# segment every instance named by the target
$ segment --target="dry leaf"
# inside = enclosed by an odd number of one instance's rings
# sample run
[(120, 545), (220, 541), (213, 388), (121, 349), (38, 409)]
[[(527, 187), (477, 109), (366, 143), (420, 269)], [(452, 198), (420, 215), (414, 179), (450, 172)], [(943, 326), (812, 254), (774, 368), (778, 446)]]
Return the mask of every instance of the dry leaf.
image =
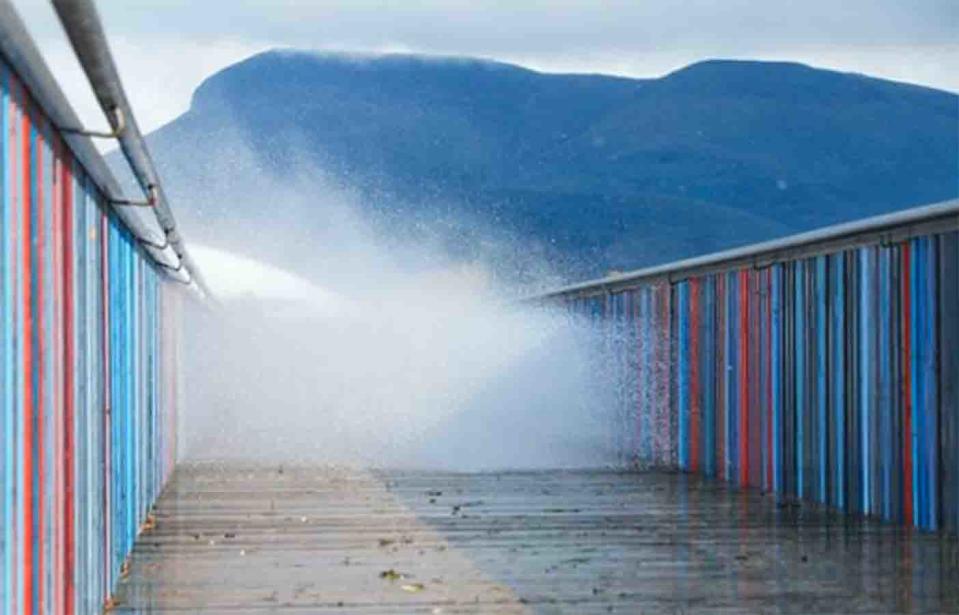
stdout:
[(391, 568), (391, 569), (386, 570), (379, 573), (380, 578), (385, 579), (392, 581), (398, 580), (404, 578), (404, 575)]

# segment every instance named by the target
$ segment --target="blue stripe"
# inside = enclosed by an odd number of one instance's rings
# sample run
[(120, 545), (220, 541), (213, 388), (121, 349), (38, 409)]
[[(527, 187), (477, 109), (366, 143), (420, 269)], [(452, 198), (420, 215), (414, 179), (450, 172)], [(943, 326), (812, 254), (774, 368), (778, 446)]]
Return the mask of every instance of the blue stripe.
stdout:
[(125, 441), (127, 448), (127, 517), (125, 523), (125, 553), (129, 552), (135, 539), (138, 514), (138, 450), (140, 439), (139, 428), (139, 407), (137, 403), (136, 387), (139, 377), (137, 373), (138, 361), (139, 338), (137, 331), (139, 317), (137, 301), (138, 294), (136, 268), (136, 263), (128, 234), (123, 232), (123, 240), (128, 277), (126, 311), (128, 315), (126, 345), (128, 349), (126, 378), (127, 414), (128, 419)]
[(878, 296), (879, 321), (878, 334), (878, 388), (880, 396), (877, 411), (880, 419), (879, 452), (881, 456), (880, 466), (881, 490), (881, 514), (886, 519), (893, 519), (891, 480), (893, 468), (892, 455), (897, 445), (893, 438), (892, 417), (894, 410), (890, 378), (892, 371), (890, 357), (890, 329), (889, 325), (891, 321), (890, 306), (891, 297), (890, 252), (888, 248), (882, 248), (879, 253), (878, 270)]
[(716, 280), (715, 276), (709, 276), (704, 279), (702, 290), (703, 301), (702, 306), (703, 333), (700, 346), (701, 350), (700, 374), (702, 394), (702, 408), (701, 425), (705, 440), (702, 447), (700, 456), (704, 472), (709, 476), (714, 476), (716, 470), (715, 465), (716, 451), (715, 434), (715, 397), (713, 372), (715, 364), (715, 296)]
[(780, 342), (782, 319), (781, 313), (780, 282), (782, 271), (782, 265), (774, 265), (771, 271), (771, 327), (772, 327), (770, 344), (772, 408), (772, 437), (773, 490), (781, 493), (782, 483), (781, 437), (782, 432), (781, 419), (781, 372), (782, 368)]
[(805, 351), (804, 344), (806, 332), (805, 327), (805, 301), (804, 264), (801, 260), (795, 263), (794, 295), (795, 299), (794, 311), (795, 329), (795, 393), (796, 405), (795, 409), (796, 419), (796, 450), (797, 496), (804, 497), (804, 432), (803, 419), (805, 411)]
[(827, 405), (828, 401), (827, 382), (826, 347), (828, 326), (826, 312), (827, 291), (826, 290), (827, 279), (826, 256), (818, 256), (816, 260), (816, 320), (817, 342), (816, 346), (817, 368), (818, 466), (818, 502), (827, 503), (827, 466), (828, 452)]
[[(25, 429), (26, 371), (21, 367), (25, 362), (25, 348), (23, 336), (26, 330), (26, 315), (21, 306), (23, 301), (22, 290), (27, 281), (21, 255), (24, 239), (22, 233), (18, 232), (14, 234), (14, 294), (16, 327), (15, 338), (16, 422), (16, 433), (15, 456), (16, 460), (23, 460), (25, 451)], [(22, 532), (20, 524), (26, 510), (24, 476), (24, 472), (16, 471), (16, 490), (15, 523)], [(23, 188), (17, 185), (22, 181), (22, 161), (18, 155), (11, 158), (11, 190), (21, 202), (23, 195)], [(14, 578), (17, 604), (21, 605), (25, 604), (24, 586), (21, 582), (23, 571), (16, 565)], [(18, 119), (19, 112), (13, 119), (10, 141), (18, 146), (23, 138), (22, 126)], [(27, 546), (21, 538), (15, 541), (14, 557), (16, 562), (23, 561)], [(28, 214), (24, 203), (20, 203), (19, 211), (14, 214), (15, 225), (21, 228)]]
[(918, 314), (917, 325), (921, 332), (919, 349), (921, 353), (919, 360), (920, 373), (918, 377), (922, 385), (920, 393), (922, 401), (921, 432), (921, 447), (918, 452), (922, 460), (921, 488), (920, 497), (923, 504), (922, 528), (935, 529), (937, 525), (938, 501), (936, 491), (937, 485), (937, 469), (939, 444), (937, 415), (936, 366), (935, 282), (936, 268), (934, 238), (924, 237), (918, 240), (922, 246), (923, 258), (920, 264), (920, 276), (917, 280), (921, 299), (921, 308)]
[(833, 425), (836, 431), (834, 456), (835, 494), (835, 505), (841, 510), (846, 510), (845, 459), (845, 421), (845, 379), (846, 367), (844, 358), (846, 349), (845, 338), (845, 256), (841, 253), (833, 256), (834, 275), (835, 285), (833, 291), (833, 364), (831, 372), (834, 381), (833, 398)]
[[(13, 176), (10, 164), (9, 145), (5, 139), (0, 138), (0, 223), (0, 255), (0, 272), (2, 276), (2, 328), (0, 332), (2, 336), (2, 391), (11, 392), (3, 395), (3, 426), (4, 460), (2, 493), (3, 499), (4, 540), (3, 561), (3, 614), (9, 615), (14, 587), (14, 529), (15, 477), (15, 421), (14, 368), (15, 361), (13, 281), (16, 267), (13, 246), (15, 218), (13, 210), (12, 197)], [(0, 63), (0, 127), (3, 137), (10, 134), (9, 108), (10, 104), (9, 77), (5, 67)]]
[(111, 497), (110, 516), (110, 527), (111, 547), (106, 583), (108, 587), (112, 586), (115, 572), (119, 565), (119, 540), (118, 531), (121, 496), (117, 487), (116, 477), (121, 475), (119, 431), (121, 425), (122, 413), (118, 388), (120, 367), (119, 361), (122, 351), (120, 344), (120, 312), (117, 308), (119, 290), (121, 286), (118, 249), (117, 244), (117, 231), (112, 223), (108, 226), (109, 248), (108, 262), (109, 274), (109, 304), (107, 308), (109, 316), (110, 337), (111, 341), (109, 358), (110, 364), (110, 404), (111, 408), (110, 451), (112, 470), (108, 478)]
[(918, 275), (921, 270), (919, 266), (921, 247), (919, 241), (914, 239), (910, 242), (912, 246), (912, 261), (910, 265), (910, 280), (909, 293), (912, 306), (912, 318), (909, 323), (912, 340), (912, 355), (910, 359), (908, 368), (911, 372), (912, 388), (910, 392), (910, 400), (912, 407), (912, 431), (909, 435), (912, 441), (912, 497), (913, 525), (918, 527), (922, 525), (922, 510), (919, 495), (920, 490), (919, 485), (919, 448), (920, 444), (919, 435), (921, 429), (919, 424), (921, 397), (919, 393), (922, 387), (919, 376), (919, 358), (921, 346), (919, 336), (922, 330), (919, 325), (920, 312)]
[(871, 271), (868, 248), (861, 248), (858, 255), (860, 263), (859, 316), (859, 353), (860, 371), (859, 375), (860, 435), (860, 447), (861, 459), (860, 466), (861, 512), (870, 513), (870, 496), (871, 490), (869, 466), (870, 462), (870, 401), (873, 384), (871, 376), (872, 358), (870, 354), (871, 316), (869, 301), (871, 294)]

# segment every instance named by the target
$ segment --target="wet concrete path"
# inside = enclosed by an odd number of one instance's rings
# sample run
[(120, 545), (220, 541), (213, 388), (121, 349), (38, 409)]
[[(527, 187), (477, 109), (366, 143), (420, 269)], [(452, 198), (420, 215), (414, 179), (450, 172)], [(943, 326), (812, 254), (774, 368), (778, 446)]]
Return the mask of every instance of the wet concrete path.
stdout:
[(118, 585), (116, 613), (438, 613), (841, 612), (959, 612), (959, 541), (954, 537), (909, 533), (879, 523), (851, 521), (815, 508), (785, 505), (757, 492), (737, 492), (715, 482), (673, 474), (596, 471), (472, 474), (364, 472), (332, 468), (182, 465), (157, 505), (155, 526), (146, 530), (137, 543), (127, 574)]

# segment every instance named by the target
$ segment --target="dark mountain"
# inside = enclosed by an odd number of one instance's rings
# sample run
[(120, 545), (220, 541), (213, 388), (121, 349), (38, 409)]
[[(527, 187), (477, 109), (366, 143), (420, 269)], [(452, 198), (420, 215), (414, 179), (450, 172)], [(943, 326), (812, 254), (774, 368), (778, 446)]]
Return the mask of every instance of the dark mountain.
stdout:
[(658, 79), (638, 80), (596, 75), (552, 75), (495, 62), (396, 55), (373, 57), (277, 51), (257, 55), (211, 76), (196, 90), (190, 111), (149, 137), (156, 157), (177, 200), (197, 209), (179, 214), (202, 234), (216, 228), (221, 239), (233, 232), (226, 219), (289, 220), (305, 242), (312, 227), (324, 225), (322, 209), (271, 198), (248, 198), (264, 175), (292, 183), (307, 169), (321, 169), (325, 185), (349, 191), (387, 231), (407, 236), (428, 225), (465, 257), (475, 255), (489, 236), (523, 238), (521, 252), (540, 255), (567, 277), (580, 277), (684, 257), (847, 220), (956, 197), (959, 189), (959, 97), (947, 92), (789, 63), (706, 60)]

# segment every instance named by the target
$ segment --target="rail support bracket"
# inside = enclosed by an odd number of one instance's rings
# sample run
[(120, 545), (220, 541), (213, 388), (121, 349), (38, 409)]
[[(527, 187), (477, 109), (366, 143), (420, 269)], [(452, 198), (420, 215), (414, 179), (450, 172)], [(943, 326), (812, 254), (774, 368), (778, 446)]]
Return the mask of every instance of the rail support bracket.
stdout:
[(63, 127), (59, 128), (60, 132), (67, 134), (74, 134), (93, 138), (114, 139), (119, 139), (122, 135), (126, 128), (125, 116), (119, 107), (113, 107), (111, 111), (113, 128), (109, 131), (103, 131), (91, 130), (83, 128)]
[(156, 207), (158, 200), (158, 191), (156, 185), (150, 185), (148, 190), (147, 201), (137, 201), (122, 199), (116, 199), (110, 200), (110, 203), (115, 206), (136, 207), (147, 207), (152, 208)]

